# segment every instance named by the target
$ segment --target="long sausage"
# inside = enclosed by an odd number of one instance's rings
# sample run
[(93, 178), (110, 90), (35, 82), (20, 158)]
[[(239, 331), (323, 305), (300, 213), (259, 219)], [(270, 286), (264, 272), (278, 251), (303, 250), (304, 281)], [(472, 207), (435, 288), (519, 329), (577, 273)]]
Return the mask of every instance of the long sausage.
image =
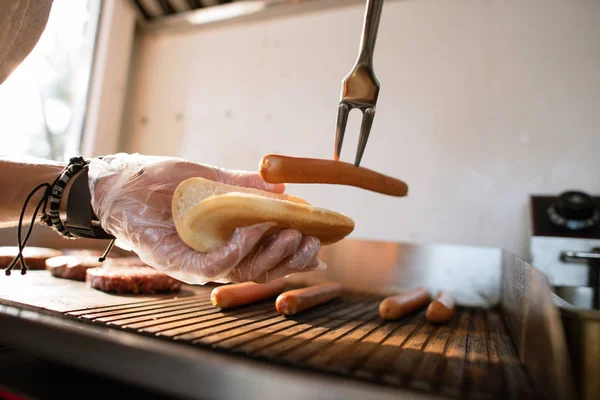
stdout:
[(290, 316), (300, 312), (324, 303), (333, 299), (341, 295), (342, 287), (339, 283), (333, 282), (328, 282), (322, 284), (289, 291), (279, 295), (276, 301), (276, 308), (278, 312), (283, 315)]
[(408, 185), (402, 181), (362, 167), (356, 167), (352, 164), (339, 161), (322, 159), (298, 158), (279, 155), (268, 155), (263, 157), (260, 163), (260, 175), (263, 180), (270, 183), (317, 183), (347, 185), (353, 186), (380, 193), (399, 197), (406, 196), (408, 192)]
[(417, 288), (410, 291), (386, 298), (380, 303), (379, 312), (380, 317), (385, 320), (395, 320), (427, 306), (431, 300), (431, 298), (427, 290), (423, 288)]
[(451, 292), (441, 291), (438, 295), (436, 299), (430, 304), (427, 310), (426, 315), (427, 320), (433, 323), (440, 324), (445, 323), (451, 320), (454, 313), (455, 309), (454, 301)]
[(279, 279), (268, 283), (262, 284), (251, 282), (247, 282), (222, 286), (215, 288), (211, 293), (211, 301), (213, 305), (222, 308), (230, 308), (248, 304), (263, 300), (280, 294), (285, 289), (285, 283), (283, 279)]

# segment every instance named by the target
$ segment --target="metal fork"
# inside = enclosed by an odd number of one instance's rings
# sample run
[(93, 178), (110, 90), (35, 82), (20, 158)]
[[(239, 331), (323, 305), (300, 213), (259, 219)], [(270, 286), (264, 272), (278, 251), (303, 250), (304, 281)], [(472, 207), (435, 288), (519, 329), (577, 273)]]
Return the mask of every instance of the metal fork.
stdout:
[(355, 167), (359, 166), (365, 149), (375, 115), (375, 107), (380, 89), (380, 85), (373, 70), (373, 56), (383, 4), (383, 0), (367, 0), (366, 8), (359, 54), (353, 70), (343, 79), (341, 99), (338, 107), (334, 154), (334, 159), (339, 160), (348, 117), (350, 110), (356, 108), (362, 111), (363, 117), (355, 161)]

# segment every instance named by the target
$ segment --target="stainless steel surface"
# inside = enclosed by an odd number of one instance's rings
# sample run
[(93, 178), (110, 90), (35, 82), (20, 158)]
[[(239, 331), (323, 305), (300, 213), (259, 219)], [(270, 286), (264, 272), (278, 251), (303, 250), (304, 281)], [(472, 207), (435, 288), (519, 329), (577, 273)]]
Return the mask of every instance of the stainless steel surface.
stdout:
[(558, 286), (553, 288), (556, 295), (563, 299), (570, 304), (578, 308), (587, 309), (593, 309), (593, 304), (594, 292), (593, 288), (586, 286)]
[(566, 251), (561, 253), (561, 260), (568, 262), (583, 262), (587, 263), (588, 269), (588, 279), (587, 286), (592, 287), (592, 307), (596, 309), (600, 310), (600, 248), (595, 248), (590, 252), (582, 252)]
[(440, 327), (427, 323), (422, 312), (398, 321), (382, 321), (377, 314), (380, 298), (347, 293), (341, 298), (293, 318), (286, 318), (276, 313), (272, 301), (224, 312), (215, 309), (210, 303), (209, 290), (191, 299), (170, 301), (162, 300), (144, 304), (88, 309), (66, 314), (96, 324), (117, 327), (153, 337), (160, 335), (194, 347), (205, 347), (280, 364), (382, 385), (451, 397), (524, 398), (533, 396), (533, 390), (497, 310), (459, 309), (450, 323)]
[(543, 272), (548, 278), (552, 286), (584, 286), (588, 285), (589, 273), (587, 264), (583, 263), (568, 263), (561, 261), (560, 256), (561, 252), (565, 251), (588, 252), (593, 248), (600, 247), (600, 240), (596, 239), (586, 239), (555, 237), (549, 237), (533, 236), (530, 241), (530, 262)]
[(502, 254), (498, 248), (437, 244), (424, 245), (347, 239), (334, 245), (324, 247), (319, 256), (328, 266), (328, 270), (294, 275), (289, 280), (303, 285), (331, 280), (340, 282), (346, 289), (361, 292), (369, 292), (380, 295), (388, 295), (419, 286), (425, 287), (433, 295), (441, 290), (451, 291), (457, 304), (474, 307), (492, 307), (499, 304)]
[(598, 399), (600, 395), (600, 379), (598, 379), (598, 374), (600, 370), (600, 311), (596, 310), (584, 309), (573, 305), (559, 297), (555, 302), (559, 308), (565, 333), (575, 380), (578, 390), (579, 398), (586, 400)]
[[(599, 399), (600, 381), (597, 376), (600, 369), (600, 312), (594, 309), (594, 298), (598, 298), (596, 289), (590, 286), (597, 286), (598, 276), (598, 257), (590, 251), (600, 246), (600, 239), (595, 229), (578, 232), (570, 231), (558, 228), (547, 211), (558, 202), (557, 196), (532, 196), (532, 235), (530, 245), (532, 263), (544, 273), (553, 287), (553, 300), (560, 313), (575, 384), (580, 399)], [(562, 211), (563, 216), (568, 215)]]
[[(553, 398), (569, 398), (569, 373), (562, 328), (548, 285), (541, 273), (523, 261), (493, 248), (440, 245), (425, 246), (346, 240), (323, 249), (322, 257), (331, 267), (326, 271), (300, 275), (306, 282), (333, 279), (340, 281), (350, 293), (371, 288), (364, 301), (342, 299), (291, 320), (273, 314), (271, 302), (223, 313), (211, 307), (201, 293), (181, 298), (151, 299), (144, 303), (114, 304), (90, 312), (87, 305), (80, 307), (77, 296), (67, 296), (72, 309), (85, 309), (72, 314), (68, 322), (60, 313), (44, 314), (46, 297), (36, 293), (53, 284), (60, 286), (65, 282), (40, 271), (47, 278), (37, 280), (38, 285), (19, 285), (31, 299), (20, 303), (14, 292), (0, 316), (0, 340), (25, 346), (53, 358), (138, 382), (189, 394), (200, 386), (211, 386), (204, 398), (274, 398), (285, 392), (292, 398), (324, 397), (316, 389), (323, 390), (327, 398), (410, 398), (433, 392), (457, 396), (469, 389), (471, 394), (485, 394), (493, 386), (519, 393), (524, 378), (507, 365), (526, 369), (535, 391)], [(399, 291), (422, 284), (434, 293), (442, 288), (453, 291), (460, 306), (475, 302), (489, 308), (461, 308), (454, 322), (446, 327), (434, 327), (415, 316), (388, 325), (379, 320), (376, 312), (377, 300), (383, 294)], [(238, 349), (259, 351), (277, 345), (309, 349), (318, 347), (307, 366), (297, 359), (290, 366), (274, 365), (279, 354), (266, 354), (266, 359), (254, 360), (254, 353), (218, 354)], [(387, 377), (382, 381), (346, 375), (370, 369), (364, 365), (373, 365)], [(502, 312), (502, 321), (494, 308), (496, 304)], [(29, 274), (19, 279), (33, 279)]]
[[(21, 305), (35, 307), (54, 312), (60, 313), (78, 308), (86, 308), (119, 304), (134, 303), (161, 299), (172, 298), (173, 294), (135, 295), (128, 295), (110, 294), (88, 288), (80, 282), (70, 280), (53, 278), (47, 271), (28, 271), (27, 275), (14, 274), (7, 278), (4, 274), (0, 274), (0, 298), (5, 304), (16, 303)], [(199, 288), (187, 285), (175, 296), (184, 297), (194, 295)]]
[[(0, 345), (0, 374), (1, 378), (0, 389), (0, 397), (4, 400), (80, 399), (91, 400), (126, 400), (140, 398), (147, 400), (185, 400), (184, 398), (165, 394), (136, 385), (132, 381), (125, 382), (73, 366), (51, 360), (32, 353), (26, 349)], [(18, 395), (10, 398), (9, 394)]]
[(567, 339), (575, 379), (582, 399), (597, 399), (600, 395), (600, 381), (597, 376), (600, 369), (600, 321), (599, 284), (598, 280), (600, 265), (600, 250), (596, 248), (591, 252), (578, 252), (568, 251), (561, 253), (561, 260), (568, 262), (584, 262), (588, 267), (588, 287), (568, 288), (561, 287), (555, 288), (556, 294), (565, 302), (558, 302)]
[(363, 117), (355, 161), (355, 167), (359, 166), (366, 146), (375, 115), (376, 105), (380, 88), (380, 84), (375, 75), (373, 68), (373, 57), (384, 0), (367, 0), (360, 46), (359, 54), (353, 69), (345, 78), (342, 84), (342, 91), (341, 100), (338, 106), (334, 152), (334, 159), (339, 160), (349, 114), (352, 109), (358, 109), (363, 113)]
[(590, 260), (600, 260), (600, 252), (583, 252), (569, 251), (561, 252), (560, 259), (565, 262), (582, 261), (586, 262)]
[(199, 348), (193, 350), (176, 342), (160, 340), (129, 332), (62, 318), (34, 311), (24, 311), (18, 308), (0, 305), (0, 341), (25, 348), (37, 354), (88, 370), (170, 394), (192, 399), (232, 399), (281, 400), (283, 393), (286, 400), (321, 399), (339, 400), (352, 399), (394, 400), (403, 399), (418, 400), (439, 399), (439, 396), (407, 391), (401, 393), (389, 387), (377, 386), (358, 381), (348, 380), (301, 370), (292, 370), (246, 358)]
[(501, 308), (506, 322), (521, 359), (535, 385), (545, 398), (568, 399), (576, 398), (566, 340), (558, 309), (554, 303), (553, 294), (544, 275), (530, 264), (508, 252), (502, 252)]
[[(339, 281), (347, 290), (386, 295), (420, 286), (425, 287), (433, 294), (441, 290), (451, 290), (458, 305), (474, 307), (490, 307), (498, 305), (500, 296), (501, 252), (498, 248), (436, 244), (425, 245), (346, 239), (338, 243), (321, 248), (320, 258), (329, 265), (327, 270), (293, 275), (289, 278), (291, 283), (308, 284), (331, 280)], [(31, 271), (26, 275), (0, 276), (0, 298), (24, 304), (40, 305), (46, 309), (61, 312), (74, 309), (141, 301), (171, 297), (167, 295), (132, 296), (108, 294), (95, 290), (91, 290), (75, 281), (59, 280), (49, 277), (46, 271)], [(186, 285), (177, 296), (181, 297), (191, 295), (200, 288)]]

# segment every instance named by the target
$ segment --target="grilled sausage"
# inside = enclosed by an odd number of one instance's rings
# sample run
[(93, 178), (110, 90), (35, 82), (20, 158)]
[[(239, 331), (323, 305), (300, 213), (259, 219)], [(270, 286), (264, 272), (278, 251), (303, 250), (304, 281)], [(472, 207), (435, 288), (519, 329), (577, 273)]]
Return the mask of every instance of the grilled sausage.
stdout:
[(215, 288), (211, 293), (211, 301), (213, 305), (222, 308), (229, 308), (249, 304), (269, 298), (279, 294), (284, 290), (285, 284), (284, 279), (279, 279), (268, 283), (262, 284), (251, 282), (247, 282), (236, 284), (232, 284)]
[(429, 293), (423, 288), (417, 288), (410, 291), (386, 298), (380, 303), (379, 312), (380, 317), (385, 320), (394, 320), (400, 318), (413, 312), (426, 307), (431, 300)]
[(426, 315), (427, 320), (432, 323), (441, 324), (445, 323), (451, 320), (455, 310), (455, 306), (451, 292), (441, 291), (438, 295), (436, 299), (430, 304), (427, 310)]
[(279, 155), (268, 155), (262, 158), (260, 165), (260, 175), (263, 180), (272, 183), (320, 183), (346, 185), (358, 187), (368, 190), (397, 197), (406, 196), (409, 188), (405, 182), (362, 167), (356, 167), (352, 164), (333, 160), (301, 158), (297, 158)]
[(339, 283), (332, 282), (325, 283), (304, 288), (289, 291), (281, 294), (276, 300), (276, 308), (279, 313), (283, 315), (290, 316), (302, 311), (306, 310), (331, 300), (341, 295), (342, 287)]

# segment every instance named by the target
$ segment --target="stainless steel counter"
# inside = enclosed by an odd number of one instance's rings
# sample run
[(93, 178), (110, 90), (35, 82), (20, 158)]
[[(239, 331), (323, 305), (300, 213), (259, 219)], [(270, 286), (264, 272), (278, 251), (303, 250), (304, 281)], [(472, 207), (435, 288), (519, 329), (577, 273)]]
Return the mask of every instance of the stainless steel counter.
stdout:
[[(353, 305), (342, 302), (329, 309), (315, 310), (327, 314), (316, 319), (290, 321), (270, 314), (268, 308), (238, 310), (228, 315), (210, 311), (200, 297), (210, 288), (186, 286), (180, 298), (113, 296), (86, 288), (84, 284), (56, 279), (44, 271), (23, 276), (0, 277), (0, 325), (0, 342), (24, 347), (56, 360), (175, 395), (197, 398), (281, 399), (282, 392), (287, 399), (323, 398), (336, 399), (439, 398), (441, 392), (403, 386), (405, 373), (412, 374), (426, 355), (429, 341), (442, 349), (456, 345), (467, 371), (476, 371), (479, 363), (495, 368), (494, 353), (489, 351), (488, 345), (506, 350), (505, 343), (512, 343), (516, 363), (524, 368), (538, 398), (575, 399), (563, 328), (558, 308), (553, 303), (550, 288), (543, 274), (519, 258), (497, 249), (441, 245), (418, 246), (407, 244), (347, 240), (324, 248), (321, 255), (330, 267), (327, 271), (296, 275), (289, 282), (305, 284), (333, 279), (341, 282), (347, 292), (378, 297), (422, 285), (434, 294), (441, 289), (453, 291), (459, 305), (467, 308), (453, 324), (447, 335), (424, 322), (399, 321), (396, 327), (379, 322), (373, 301), (354, 305), (364, 311), (359, 319), (342, 312)], [(189, 343), (161, 334), (164, 330), (141, 332), (127, 327), (130, 317), (151, 319), (150, 324), (160, 325), (163, 314), (145, 315), (147, 310), (166, 303), (175, 305), (177, 312), (198, 296), (198, 309), (188, 310), (193, 314), (215, 314), (210, 318), (225, 328), (230, 324), (248, 327), (232, 334), (264, 338), (284, 332), (271, 327), (278, 324), (291, 329), (334, 329), (320, 337), (331, 351), (339, 351), (338, 345), (361, 353), (380, 348), (393, 355), (400, 374), (399, 386), (374, 384), (344, 376), (303, 369), (298, 363), (285, 367), (269, 360), (259, 359), (211, 344), (214, 340), (226, 342), (232, 333), (197, 319), (176, 318), (178, 326), (200, 329), (191, 336), (213, 335), (208, 342)], [(460, 373), (453, 385), (463, 391), (484, 382)], [(402, 332), (410, 328), (405, 339), (392, 340), (393, 346), (381, 346), (392, 337), (382, 332)], [(513, 342), (489, 340), (486, 335), (506, 331)], [(119, 312), (105, 321), (96, 314), (125, 309), (125, 317)], [(344, 329), (335, 328), (339, 311), (346, 315), (338, 321)], [(372, 331), (379, 345), (368, 346)], [(498, 331), (486, 327), (497, 327), (500, 320), (507, 329)], [(438, 341), (445, 337), (448, 344), (440, 347)]]

